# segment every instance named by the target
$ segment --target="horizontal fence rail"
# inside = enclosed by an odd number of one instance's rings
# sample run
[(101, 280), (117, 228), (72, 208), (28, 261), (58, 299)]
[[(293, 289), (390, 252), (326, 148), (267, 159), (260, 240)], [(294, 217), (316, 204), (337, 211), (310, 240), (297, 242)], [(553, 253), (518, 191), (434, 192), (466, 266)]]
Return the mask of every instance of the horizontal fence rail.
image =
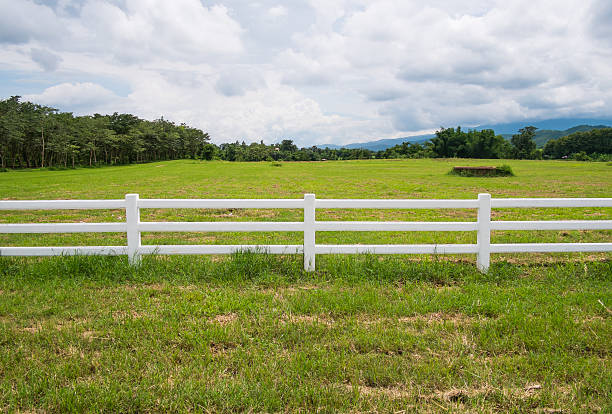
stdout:
[(0, 210), (46, 210), (69, 209), (83, 210), (94, 209), (124, 209), (126, 205), (126, 200), (32, 200), (22, 201), (2, 200), (0, 203)]
[[(72, 233), (111, 232), (127, 234), (127, 246), (10, 247), (0, 247), (0, 256), (113, 255), (127, 255), (131, 264), (138, 264), (142, 254), (229, 254), (239, 251), (254, 251), (275, 254), (304, 254), (304, 270), (314, 271), (316, 254), (477, 254), (477, 267), (485, 273), (489, 267), (491, 253), (552, 252), (612, 252), (612, 243), (533, 243), (491, 244), (491, 231), (572, 230), (612, 230), (612, 220), (491, 221), (491, 208), (557, 208), (612, 207), (612, 198), (520, 198), (492, 199), (490, 194), (479, 194), (477, 199), (449, 200), (316, 199), (315, 194), (305, 194), (303, 199), (140, 199), (138, 194), (127, 194), (123, 200), (54, 200), (0, 201), (0, 210), (113, 209), (125, 209), (126, 215), (125, 223), (15, 223), (0, 224), (0, 233)], [(163, 209), (168, 208), (233, 209), (299, 209), (304, 211), (303, 222), (140, 222), (140, 209)], [(477, 244), (453, 244), (331, 245), (315, 244), (316, 231), (378, 231), (407, 232), (412, 231), (477, 232)], [(303, 232), (303, 244), (297, 245), (141, 245), (141, 232), (195, 232)], [(411, 222), (349, 221), (316, 221), (316, 209), (477, 209), (476, 222)]]

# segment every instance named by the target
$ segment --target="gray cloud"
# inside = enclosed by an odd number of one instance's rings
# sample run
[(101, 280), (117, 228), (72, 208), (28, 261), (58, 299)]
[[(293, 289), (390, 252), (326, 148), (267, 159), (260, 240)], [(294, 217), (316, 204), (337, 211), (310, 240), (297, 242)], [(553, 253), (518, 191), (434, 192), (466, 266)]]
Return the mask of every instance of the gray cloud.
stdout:
[(382, 112), (385, 114), (391, 116), (392, 123), (396, 129), (404, 131), (416, 131), (424, 129), (431, 128), (435, 123), (430, 113), (421, 108), (403, 106), (401, 107), (396, 107)]
[(611, 46), (612, 44), (612, 3), (608, 0), (595, 0), (590, 10), (591, 14), (590, 24), (589, 26), (591, 31), (595, 36), (595, 37)]
[(44, 49), (33, 48), (30, 53), (32, 60), (39, 64), (45, 71), (55, 71), (62, 60), (60, 56), (49, 51)]
[(26, 43), (31, 40), (49, 40), (53, 41), (65, 33), (65, 28), (59, 24), (52, 9), (43, 5), (39, 5), (27, 0), (23, 0), (18, 3), (13, 0), (0, 0), (0, 43), (17, 44), (21, 44)]
[[(505, 122), (532, 117), (540, 119), (579, 114), (595, 117), (612, 116), (612, 31), (612, 3), (607, 0), (557, 0), (552, 8), (548, 0), (432, 0), (425, 5), (415, 1), (371, 0), (220, 0), (213, 2), (195, 0), (0, 0), (0, 66), (10, 85), (16, 73), (47, 77), (47, 84), (54, 85), (31, 96), (66, 110), (120, 110), (146, 117), (163, 116), (207, 129), (217, 142), (237, 138), (274, 140), (288, 134), (305, 144), (394, 137), (442, 126)], [(122, 84), (127, 92), (119, 96), (99, 85)]]
[(405, 91), (398, 89), (388, 89), (380, 88), (382, 89), (374, 88), (364, 92), (368, 100), (377, 102), (381, 102), (392, 101), (397, 99), (406, 95)]
[(215, 90), (219, 93), (227, 97), (240, 96), (244, 95), (248, 90), (255, 90), (263, 86), (265, 82), (262, 78), (256, 71), (243, 68), (237, 68), (230, 71), (223, 72), (215, 84)]

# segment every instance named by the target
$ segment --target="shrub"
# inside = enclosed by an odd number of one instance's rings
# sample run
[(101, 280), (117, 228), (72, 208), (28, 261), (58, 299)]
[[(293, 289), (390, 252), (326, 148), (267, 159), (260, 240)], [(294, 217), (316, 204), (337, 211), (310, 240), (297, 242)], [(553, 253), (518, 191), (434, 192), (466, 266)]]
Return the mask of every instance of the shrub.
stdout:
[(500, 176), (513, 176), (515, 175), (512, 170), (512, 169), (509, 165), (505, 164), (504, 165), (496, 167), (497, 175)]
[(578, 161), (591, 161), (591, 159), (588, 154), (584, 151), (580, 151), (571, 155), (571, 159)]

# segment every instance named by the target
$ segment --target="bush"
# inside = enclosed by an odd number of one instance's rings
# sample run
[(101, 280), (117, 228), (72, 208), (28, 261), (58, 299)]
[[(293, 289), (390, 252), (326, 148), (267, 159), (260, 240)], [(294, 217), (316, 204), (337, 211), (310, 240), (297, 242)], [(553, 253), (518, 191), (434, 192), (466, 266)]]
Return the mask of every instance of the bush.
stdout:
[(580, 151), (580, 152), (572, 154), (571, 159), (578, 161), (591, 161), (591, 159), (588, 154), (584, 151)]
[(515, 175), (512, 170), (512, 169), (509, 165), (505, 164), (504, 165), (496, 167), (497, 175), (500, 176), (513, 176)]

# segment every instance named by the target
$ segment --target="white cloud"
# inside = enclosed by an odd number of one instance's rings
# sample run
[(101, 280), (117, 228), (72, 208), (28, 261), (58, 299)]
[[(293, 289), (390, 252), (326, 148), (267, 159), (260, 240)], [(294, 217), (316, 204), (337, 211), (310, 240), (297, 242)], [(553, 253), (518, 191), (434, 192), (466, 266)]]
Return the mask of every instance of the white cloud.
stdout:
[(268, 9), (268, 13), (270, 16), (275, 18), (287, 16), (288, 12), (287, 8), (281, 5), (278, 5)]
[(444, 126), (514, 121), (529, 118), (551, 118), (563, 116), (612, 117), (612, 59), (609, 17), (612, 11), (608, 0), (557, 0), (553, 6), (546, 0), (466, 0), (433, 0), (426, 3), (390, 0), (289, 0), (281, 4), (276, 0), (221, 0), (205, 3), (199, 0), (60, 0), (47, 6), (28, 0), (0, 0), (0, 66), (6, 73), (36, 76), (47, 81), (33, 99), (71, 112), (131, 112), (146, 118), (164, 117), (208, 130), (215, 141), (294, 138), (303, 145), (393, 137)]
[(86, 82), (84, 83), (64, 83), (45, 89), (41, 94), (25, 95), (24, 99), (30, 100), (34, 102), (55, 107), (61, 110), (64, 108), (83, 109), (86, 111), (91, 108), (98, 108), (115, 101), (119, 98), (111, 91), (97, 84)]
[(100, 52), (110, 54), (124, 62), (141, 62), (154, 58), (162, 57), (166, 59), (177, 58), (191, 62), (206, 62), (212, 55), (216, 57), (241, 53), (243, 46), (240, 38), (241, 26), (229, 16), (227, 7), (221, 6), (204, 7), (199, 0), (175, 0), (171, 2), (160, 0), (125, 0), (125, 8), (100, 0), (88, 0), (81, 10), (80, 20), (73, 30), (85, 39), (80, 46), (87, 51), (93, 46)]
[(55, 41), (66, 32), (63, 26), (58, 22), (52, 9), (46, 6), (37, 4), (28, 0), (20, 0), (18, 3), (14, 0), (0, 0), (0, 44), (4, 43), (11, 44), (22, 44), (34, 39), (46, 39), (50, 41)]

